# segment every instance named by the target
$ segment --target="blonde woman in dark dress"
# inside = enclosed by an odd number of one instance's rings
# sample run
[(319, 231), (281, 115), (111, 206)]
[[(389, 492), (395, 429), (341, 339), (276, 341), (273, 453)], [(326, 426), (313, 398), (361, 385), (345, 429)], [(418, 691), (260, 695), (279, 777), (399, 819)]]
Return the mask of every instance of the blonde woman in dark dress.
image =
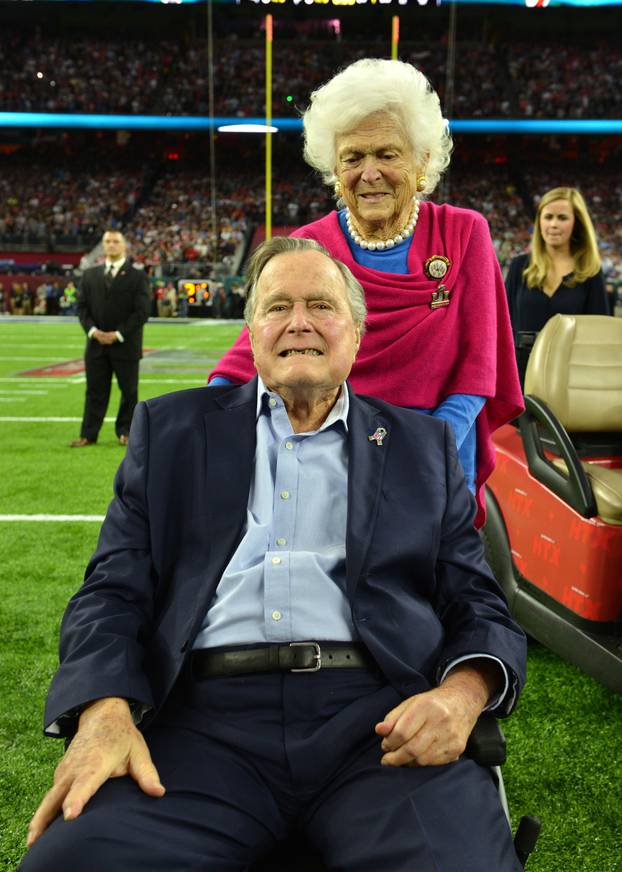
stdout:
[(511, 263), (506, 278), (506, 287), (519, 369), (522, 385), (528, 356), (535, 337), (549, 319), (556, 314), (610, 314), (608, 306), (595, 231), (584, 198), (576, 188), (559, 187), (546, 192), (542, 197), (537, 209), (529, 253), (517, 256)]

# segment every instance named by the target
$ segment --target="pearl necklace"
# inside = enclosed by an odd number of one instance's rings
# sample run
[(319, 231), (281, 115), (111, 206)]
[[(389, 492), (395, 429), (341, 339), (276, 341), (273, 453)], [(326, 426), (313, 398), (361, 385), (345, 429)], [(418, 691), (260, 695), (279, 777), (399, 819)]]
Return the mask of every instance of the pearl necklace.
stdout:
[(391, 248), (403, 241), (413, 234), (415, 228), (418, 220), (420, 204), (417, 198), (413, 196), (413, 209), (411, 217), (407, 225), (395, 236), (391, 239), (385, 241), (373, 242), (367, 242), (355, 231), (353, 227), (349, 208), (346, 209), (346, 224), (349, 233), (354, 242), (362, 248), (372, 251), (376, 250), (380, 251)]

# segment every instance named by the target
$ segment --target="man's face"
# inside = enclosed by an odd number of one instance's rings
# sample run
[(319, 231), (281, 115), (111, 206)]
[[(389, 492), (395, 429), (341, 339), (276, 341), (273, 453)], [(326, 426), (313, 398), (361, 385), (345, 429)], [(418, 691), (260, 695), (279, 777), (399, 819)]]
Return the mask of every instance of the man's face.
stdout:
[(105, 256), (108, 260), (115, 261), (124, 257), (126, 249), (125, 240), (122, 234), (117, 232), (106, 232), (103, 237), (103, 247)]
[(267, 386), (276, 391), (334, 390), (348, 377), (360, 343), (360, 330), (355, 326), (343, 277), (331, 260), (316, 250), (281, 253), (270, 260), (261, 274), (257, 284), (255, 311), (250, 331), (252, 350), (257, 371)]

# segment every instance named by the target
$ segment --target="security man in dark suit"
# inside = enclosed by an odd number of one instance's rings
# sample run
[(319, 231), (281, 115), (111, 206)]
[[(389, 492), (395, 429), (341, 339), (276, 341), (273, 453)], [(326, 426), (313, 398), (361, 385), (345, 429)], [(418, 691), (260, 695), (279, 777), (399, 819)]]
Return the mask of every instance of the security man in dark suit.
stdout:
[(108, 230), (103, 234), (104, 264), (84, 271), (77, 306), (79, 320), (88, 338), (85, 353), (85, 367), (87, 383), (85, 405), (80, 437), (70, 442), (70, 447), (84, 447), (95, 444), (108, 407), (113, 372), (122, 394), (115, 427), (117, 436), (122, 446), (127, 444), (132, 415), (138, 399), (139, 362), (142, 355), (142, 329), (149, 316), (150, 306), (150, 294), (147, 276), (126, 259), (126, 243), (123, 234), (117, 230)]

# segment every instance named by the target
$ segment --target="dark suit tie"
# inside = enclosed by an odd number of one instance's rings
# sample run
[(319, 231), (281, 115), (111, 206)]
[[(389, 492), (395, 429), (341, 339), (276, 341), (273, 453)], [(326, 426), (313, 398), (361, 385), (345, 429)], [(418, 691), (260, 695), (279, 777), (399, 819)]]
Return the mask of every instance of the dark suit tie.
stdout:
[(110, 290), (114, 277), (114, 268), (111, 264), (106, 271), (104, 277), (105, 288), (108, 292)]

